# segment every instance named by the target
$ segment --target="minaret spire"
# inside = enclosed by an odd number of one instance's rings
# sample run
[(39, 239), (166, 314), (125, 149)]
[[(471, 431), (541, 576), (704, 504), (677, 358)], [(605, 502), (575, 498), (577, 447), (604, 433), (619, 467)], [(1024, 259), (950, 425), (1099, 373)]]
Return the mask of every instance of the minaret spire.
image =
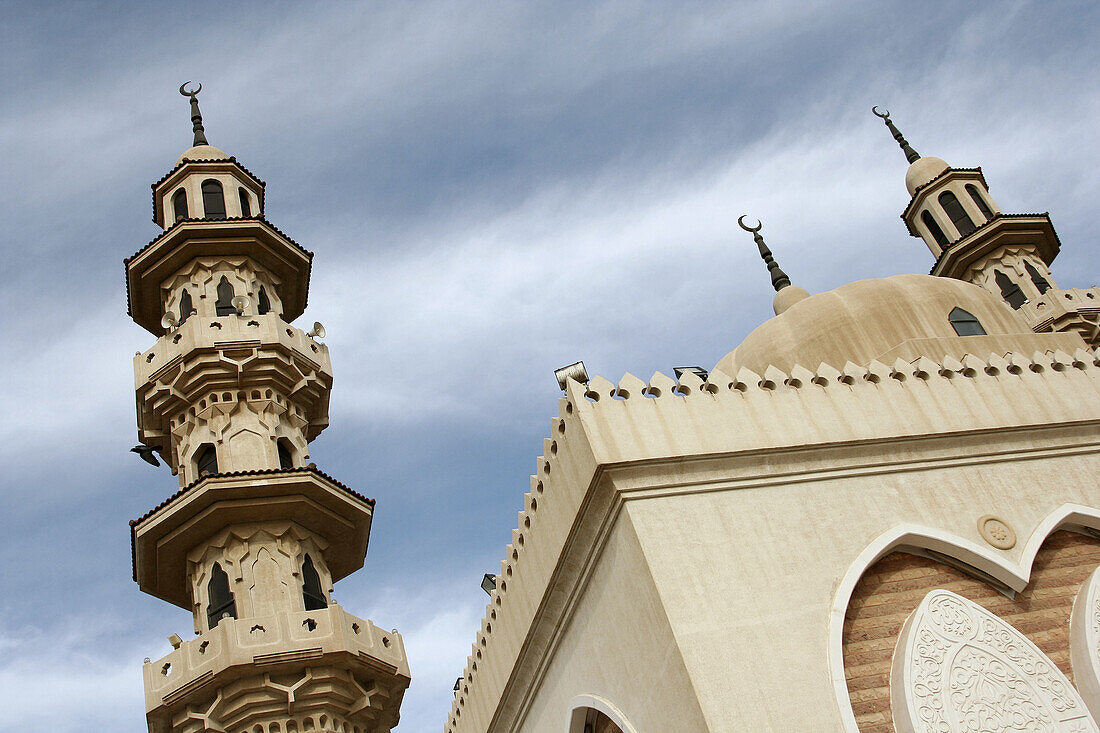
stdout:
[(190, 82), (190, 80), (181, 85), (179, 89), (180, 94), (184, 96), (190, 97), (191, 111), (191, 118), (193, 123), (194, 139), (193, 146), (205, 145), (209, 145), (204, 133), (204, 128), (202, 122), (202, 117), (198, 106), (197, 95), (202, 90), (201, 82), (195, 91), (186, 91), (185, 89)]
[(752, 233), (754, 240), (758, 247), (760, 255), (766, 264), (771, 274), (771, 281), (776, 293), (791, 285), (791, 280), (775, 260), (772, 253), (765, 243), (761, 235), (759, 234), (762, 224), (759, 220), (755, 227), (748, 227), (744, 222), (746, 214), (738, 218), (738, 225), (746, 231)]
[(884, 112), (878, 112), (877, 105), (871, 108), (874, 114), (882, 119), (905, 154), (908, 162), (913, 163), (921, 157), (909, 144), (900, 131), (893, 123), (891, 119), (889, 109)]

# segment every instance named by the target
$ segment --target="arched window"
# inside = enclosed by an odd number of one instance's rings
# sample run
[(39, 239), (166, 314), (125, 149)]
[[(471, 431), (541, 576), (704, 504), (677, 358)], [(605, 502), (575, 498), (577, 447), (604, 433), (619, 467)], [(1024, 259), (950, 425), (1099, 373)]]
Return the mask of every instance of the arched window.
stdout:
[(1024, 265), (1032, 281), (1040, 294), (1044, 294), (1051, 286), (1049, 282), (1038, 272), (1036, 268), (1026, 261)]
[(1019, 309), (1027, 300), (1025, 295), (1017, 284), (1007, 275), (999, 270), (995, 270), (995, 280), (1001, 291), (1003, 299), (1014, 309)]
[(263, 315), (271, 311), (271, 306), (270, 300), (263, 285), (261, 285), (258, 292), (257, 314)]
[(186, 192), (184, 188), (179, 188), (174, 193), (172, 199), (173, 215), (175, 221), (188, 218), (188, 209)]
[(221, 278), (217, 287), (216, 314), (220, 316), (237, 314), (237, 310), (232, 303), (235, 293), (233, 286), (224, 274)]
[(251, 217), (250, 204), (250, 200), (247, 191), (242, 186), (238, 190), (242, 217)]
[(226, 212), (222, 186), (218, 181), (211, 179), (205, 181), (201, 184), (204, 212), (205, 219), (218, 219), (225, 218)]
[(328, 603), (322, 590), (320, 578), (308, 553), (304, 559), (302, 567), (304, 605), (306, 610), (317, 610), (327, 608)]
[(994, 214), (977, 188), (977, 187), (972, 184), (967, 184), (965, 188), (983, 215), (988, 220), (993, 218)]
[(965, 236), (975, 230), (976, 226), (970, 218), (953, 192), (949, 191), (941, 193), (938, 199), (945, 212), (952, 221), (961, 236)]
[(986, 335), (986, 332), (976, 317), (962, 308), (956, 307), (949, 313), (949, 321), (958, 335), (963, 336)]
[(924, 224), (928, 228), (936, 242), (940, 245), (945, 247), (950, 243), (942, 230), (929, 211), (926, 210), (922, 212), (921, 217)]
[(180, 300), (180, 311), (179, 324), (185, 322), (190, 315), (195, 311), (193, 304), (192, 297), (187, 289), (183, 289)]
[(281, 469), (289, 469), (294, 467), (293, 459), (291, 450), (287, 446), (285, 439), (280, 439), (277, 443), (277, 450)]
[(196, 453), (196, 475), (201, 476), (205, 473), (209, 473), (214, 474), (218, 472), (218, 465), (216, 449), (214, 445), (206, 444)]
[(218, 562), (211, 568), (211, 576), (207, 586), (209, 602), (207, 608), (208, 629), (213, 630), (225, 615), (237, 619), (237, 614), (234, 597), (229, 586), (229, 578)]
[(569, 733), (623, 733), (627, 731), (633, 732), (632, 728), (625, 721), (621, 724), (603, 710), (587, 706), (573, 708), (568, 729)]

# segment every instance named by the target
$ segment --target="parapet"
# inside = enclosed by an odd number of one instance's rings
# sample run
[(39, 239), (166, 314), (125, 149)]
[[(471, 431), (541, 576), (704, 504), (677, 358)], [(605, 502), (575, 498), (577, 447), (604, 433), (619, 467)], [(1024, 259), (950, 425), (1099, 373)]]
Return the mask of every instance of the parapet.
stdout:
[(506, 729), (523, 715), (523, 704), (559, 631), (555, 626), (572, 600), (569, 580), (577, 570), (561, 559), (597, 534), (583, 521), (600, 502), (617, 501), (594, 491), (605, 473), (619, 469), (640, 471), (645, 462), (743, 455), (757, 460), (766, 453), (837, 446), (859, 451), (883, 441), (907, 441), (1044, 425), (1100, 423), (1100, 351), (1076, 350), (1071, 353), (1059, 350), (1025, 356), (1017, 354), (896, 360), (891, 364), (795, 366), (788, 373), (770, 366), (761, 374), (742, 368), (734, 376), (715, 370), (704, 380), (686, 371), (678, 381), (659, 373), (646, 382), (628, 373), (616, 384), (597, 376), (586, 386), (571, 380), (559, 406), (519, 518), (447, 720), (443, 733), (484, 733), (492, 723)]

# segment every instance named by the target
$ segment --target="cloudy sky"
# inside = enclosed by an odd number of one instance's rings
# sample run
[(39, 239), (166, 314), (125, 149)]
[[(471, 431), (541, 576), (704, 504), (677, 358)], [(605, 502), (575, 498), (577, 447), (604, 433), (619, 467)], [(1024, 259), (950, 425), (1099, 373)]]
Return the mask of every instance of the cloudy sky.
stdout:
[(148, 189), (190, 144), (189, 105), (175, 90), (186, 80), (201, 82), (207, 137), (268, 182), (266, 217), (316, 254), (309, 309), (300, 323), (325, 322), (336, 376), (329, 428), (312, 446), (319, 467), (378, 501), (367, 565), (334, 590), (342, 606), (403, 633), (414, 673), (399, 732), (439, 731), (484, 606), (480, 575), (497, 569), (557, 402), (552, 369), (580, 359), (608, 379), (715, 363), (771, 312), (769, 280), (736, 216), (759, 217), (777, 258), (795, 282), (816, 293), (859, 278), (929, 270), (932, 256), (903, 227), (905, 159), (869, 107), (885, 104), (917, 150), (960, 166), (982, 165), (997, 203), (1008, 212), (1050, 211), (1064, 246), (1053, 272), (1063, 287), (1100, 282), (1092, 216), (1100, 187), (1097, 119), (1100, 112), (1100, 6), (1094, 3), (802, 2), (762, 3), (580, 3), (406, 2), (396, 3), (5, 3), (0, 6), (0, 234), (5, 264), (0, 299), (6, 357), (0, 363), (3, 556), (0, 562), (0, 730), (144, 732), (140, 661), (167, 653), (169, 633), (190, 634), (190, 614), (142, 594), (131, 580), (128, 523), (176, 489), (175, 478), (127, 453), (135, 438), (131, 355), (153, 341), (126, 317), (122, 261), (155, 236)]

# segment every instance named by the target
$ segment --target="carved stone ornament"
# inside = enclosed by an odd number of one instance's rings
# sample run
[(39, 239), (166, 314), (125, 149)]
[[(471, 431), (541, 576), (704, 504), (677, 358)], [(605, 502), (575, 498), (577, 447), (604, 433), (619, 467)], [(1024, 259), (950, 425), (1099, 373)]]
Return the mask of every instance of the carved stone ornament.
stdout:
[(1075, 600), (1070, 621), (1070, 657), (1075, 681), (1094, 718), (1100, 715), (1100, 567), (1084, 583)]
[(1100, 731), (1078, 693), (1052, 661), (1014, 627), (967, 599), (943, 589), (930, 592), (903, 625), (894, 654), (890, 682), (893, 719), (897, 733), (953, 733), (959, 731), (990, 733), (1028, 732), (1037, 733), (1092, 733)]
[(998, 549), (1005, 550), (1011, 549), (1016, 543), (1017, 538), (1015, 532), (1003, 519), (990, 515), (985, 515), (978, 520), (978, 528), (981, 535), (989, 544)]

